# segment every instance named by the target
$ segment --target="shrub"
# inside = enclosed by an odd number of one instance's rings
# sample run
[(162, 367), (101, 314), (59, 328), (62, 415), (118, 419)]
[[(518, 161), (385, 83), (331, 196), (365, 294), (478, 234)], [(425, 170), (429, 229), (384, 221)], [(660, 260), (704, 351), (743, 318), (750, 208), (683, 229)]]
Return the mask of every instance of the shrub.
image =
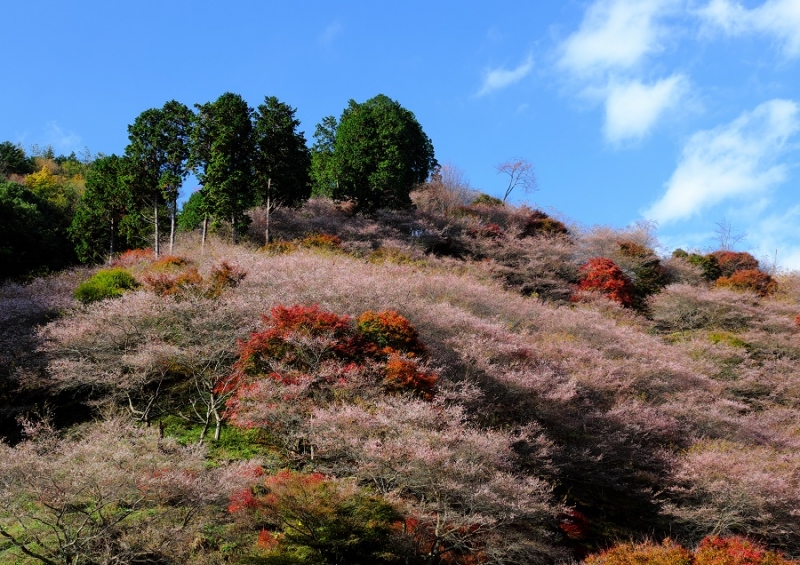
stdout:
[(339, 250), (342, 246), (342, 241), (338, 236), (324, 233), (310, 234), (299, 241), (301, 247), (313, 249)]
[(552, 218), (540, 210), (533, 210), (528, 216), (524, 218), (522, 228), (521, 237), (531, 237), (539, 235), (547, 235), (551, 236), (558, 235), (569, 235), (569, 231), (565, 225), (561, 222)]
[(748, 269), (746, 270), (737, 270), (729, 276), (720, 277), (716, 282), (716, 286), (739, 291), (751, 291), (756, 293), (763, 297), (775, 293), (778, 287), (777, 282), (769, 275), (757, 269)]
[(416, 355), (425, 355), (425, 348), (419, 340), (418, 332), (405, 317), (393, 310), (380, 312), (368, 311), (361, 314), (357, 321), (357, 328), (359, 333), (382, 350), (396, 351)]
[(287, 241), (280, 240), (271, 242), (263, 246), (260, 250), (270, 255), (280, 255), (292, 252), (296, 249), (296, 244)]
[(589, 291), (598, 291), (610, 299), (626, 307), (633, 306), (634, 288), (631, 281), (613, 261), (599, 256), (588, 261), (580, 267), (582, 279), (579, 285), (580, 290)]
[(269, 564), (304, 563), (318, 563), (376, 564), (397, 562), (398, 556), (391, 553), (395, 542), (395, 524), (401, 517), (389, 503), (350, 484), (326, 478), (319, 473), (305, 474), (286, 470), (267, 478), (253, 489), (242, 490), (232, 498), (229, 511), (234, 514), (251, 515), (262, 527), (258, 537), (256, 554), (260, 556), (257, 562)]
[(710, 254), (710, 256), (715, 258), (720, 269), (720, 276), (730, 277), (735, 271), (744, 270), (759, 270), (759, 262), (749, 253), (745, 252), (723, 251), (717, 251)]
[(484, 193), (481, 193), (471, 202), (470, 206), (477, 206), (481, 205), (486, 206), (498, 206), (496, 207), (505, 206), (502, 200)]
[(170, 255), (165, 255), (160, 258), (151, 265), (151, 269), (158, 270), (170, 270), (176, 268), (180, 268), (188, 266), (193, 263), (189, 260), (180, 256)]
[(142, 249), (132, 249), (124, 252), (114, 259), (111, 264), (114, 267), (131, 267), (139, 264), (143, 262), (149, 262), (153, 260), (154, 256), (153, 250), (150, 248), (146, 248)]
[(646, 542), (638, 544), (628, 543), (619, 544), (599, 554), (589, 556), (585, 560), (585, 565), (692, 565), (692, 557), (689, 551), (669, 539), (665, 539), (660, 545), (652, 542)]
[(417, 364), (414, 360), (403, 357), (395, 353), (392, 353), (386, 363), (384, 384), (388, 390), (397, 392), (410, 391), (414, 392), (425, 398), (430, 399), (432, 396), (433, 389), (438, 379), (437, 375), (430, 372), (420, 371)]
[(505, 237), (505, 232), (501, 226), (495, 223), (487, 223), (471, 229), (467, 231), (468, 235), (475, 238), (499, 239)]
[(222, 261), (219, 265), (214, 267), (211, 272), (209, 278), (206, 296), (213, 298), (220, 296), (225, 289), (230, 288), (236, 288), (246, 275), (246, 272), (237, 267), (226, 262)]
[(144, 283), (154, 292), (160, 296), (169, 296), (176, 295), (187, 290), (199, 287), (204, 280), (195, 267), (191, 267), (177, 274), (171, 275), (167, 273), (153, 273), (145, 275), (143, 278)]
[(704, 538), (695, 554), (694, 565), (788, 565), (792, 562), (777, 554), (769, 551), (754, 542), (741, 537), (730, 537), (726, 538), (715, 536)]
[(76, 299), (85, 304), (109, 298), (115, 298), (121, 296), (125, 290), (131, 290), (137, 288), (139, 285), (132, 275), (127, 271), (119, 268), (112, 268), (99, 271), (92, 277), (78, 286), (74, 294)]

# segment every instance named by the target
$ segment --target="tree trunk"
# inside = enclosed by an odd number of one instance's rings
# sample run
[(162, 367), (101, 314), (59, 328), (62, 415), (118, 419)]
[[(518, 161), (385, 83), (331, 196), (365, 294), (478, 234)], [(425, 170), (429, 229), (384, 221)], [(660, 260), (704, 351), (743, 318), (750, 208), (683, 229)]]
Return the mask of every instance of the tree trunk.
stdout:
[(268, 181), (268, 190), (266, 202), (266, 218), (265, 241), (265, 245), (268, 245), (270, 242), (270, 218), (271, 202), (270, 197), (271, 177)]
[(238, 244), (238, 235), (235, 217), (235, 215), (232, 215), (231, 218), (232, 236), (234, 245)]
[(158, 199), (156, 196), (154, 207), (154, 248), (155, 258), (159, 258), (160, 252), (159, 230)]
[(115, 220), (112, 216), (111, 221), (111, 226), (109, 254), (109, 262), (111, 262), (113, 258), (115, 250)]
[(169, 245), (170, 254), (172, 254), (175, 241), (176, 214), (177, 212), (177, 201), (173, 201), (171, 204), (170, 216), (170, 247)]
[(202, 251), (204, 252), (207, 234), (208, 220), (208, 214), (204, 214), (203, 222), (202, 226), (201, 247)]

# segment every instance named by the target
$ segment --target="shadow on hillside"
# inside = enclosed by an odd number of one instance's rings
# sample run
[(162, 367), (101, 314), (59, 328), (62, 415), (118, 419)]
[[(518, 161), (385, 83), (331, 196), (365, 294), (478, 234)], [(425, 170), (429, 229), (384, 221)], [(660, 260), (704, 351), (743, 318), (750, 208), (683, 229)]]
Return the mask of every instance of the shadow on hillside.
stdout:
[[(475, 375), (474, 367), (471, 371), (476, 383), (485, 393), (484, 400), (472, 407), (472, 413), (480, 425), (512, 428), (534, 422), (540, 425), (547, 438), (553, 442), (552, 476), (547, 477), (555, 486), (554, 497), (578, 510), (589, 519), (588, 535), (579, 543), (595, 549), (607, 546), (613, 540), (641, 536), (643, 532), (658, 539), (670, 535), (670, 524), (665, 520), (658, 495), (668, 482), (670, 473), (670, 449), (681, 449), (682, 438), (676, 438), (674, 430), (661, 433), (653, 427), (642, 427), (639, 423), (626, 421), (611, 413), (612, 403), (606, 393), (583, 386), (571, 398), (564, 400), (545, 399), (529, 388), (516, 387), (484, 373)], [(530, 461), (530, 472), (541, 472), (541, 466), (535, 461)], [(526, 455), (522, 449), (518, 454), (524, 467)], [(466, 367), (461, 367), (461, 374), (466, 374)], [(460, 368), (454, 367), (457, 375)]]

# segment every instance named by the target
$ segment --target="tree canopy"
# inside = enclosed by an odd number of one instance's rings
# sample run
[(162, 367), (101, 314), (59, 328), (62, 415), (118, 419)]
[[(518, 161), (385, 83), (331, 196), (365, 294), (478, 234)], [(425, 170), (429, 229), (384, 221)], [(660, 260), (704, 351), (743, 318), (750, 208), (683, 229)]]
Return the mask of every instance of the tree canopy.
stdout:
[(412, 112), (404, 108), (397, 102), (381, 94), (361, 104), (351, 100), (341, 116), (336, 132), (334, 145), (333, 166), (336, 183), (332, 194), (334, 198), (353, 200), (359, 207), (370, 209), (381, 207), (398, 208), (411, 205), (409, 194), (414, 186), (425, 181), (436, 166), (433, 145)]

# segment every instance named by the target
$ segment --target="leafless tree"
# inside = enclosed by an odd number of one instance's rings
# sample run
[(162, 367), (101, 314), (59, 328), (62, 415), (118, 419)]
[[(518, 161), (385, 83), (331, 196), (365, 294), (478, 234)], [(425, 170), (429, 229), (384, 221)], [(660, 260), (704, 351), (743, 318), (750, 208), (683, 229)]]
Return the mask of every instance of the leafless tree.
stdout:
[(535, 191), (537, 186), (537, 182), (532, 163), (525, 159), (519, 158), (514, 158), (496, 165), (497, 174), (509, 175), (508, 184), (505, 190), (503, 200), (504, 204), (513, 190), (518, 187), (522, 189), (526, 194)]
[(714, 231), (717, 240), (719, 244), (719, 249), (725, 251), (731, 251), (736, 245), (738, 243), (746, 238), (746, 234), (741, 232), (734, 231), (732, 224), (728, 219), (724, 218), (722, 220), (715, 223), (716, 227)]

